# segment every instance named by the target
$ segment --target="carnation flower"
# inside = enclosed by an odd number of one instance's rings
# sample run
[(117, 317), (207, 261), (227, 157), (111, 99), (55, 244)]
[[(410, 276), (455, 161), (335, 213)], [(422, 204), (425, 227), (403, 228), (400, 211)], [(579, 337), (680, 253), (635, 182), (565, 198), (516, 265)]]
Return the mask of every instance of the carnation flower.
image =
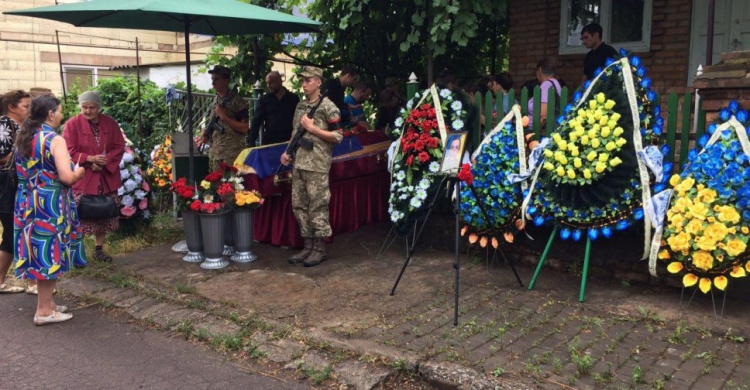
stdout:
[(126, 191), (129, 192), (131, 192), (135, 190), (135, 189), (138, 185), (136, 182), (131, 179), (129, 179), (122, 185), (124, 186)]
[(121, 199), (121, 203), (126, 206), (132, 206), (134, 202), (134, 200), (132, 196), (128, 195), (124, 195)]
[(416, 209), (417, 208), (419, 208), (422, 204), (422, 200), (419, 199), (415, 197), (416, 198), (412, 198), (410, 202), (410, 206)]
[(439, 91), (440, 98), (441, 97), (445, 99), (452, 95), (451, 94), (450, 90), (446, 89), (443, 89)]
[(453, 121), (452, 124), (453, 129), (458, 130), (456, 131), (463, 129), (464, 125), (464, 123), (461, 119), (457, 119)]
[(462, 105), (461, 101), (455, 100), (451, 105), (451, 109), (455, 111), (458, 111), (462, 109)]
[(431, 163), (430, 163), (428, 168), (431, 173), (436, 173), (440, 169), (440, 165), (438, 162), (434, 161)]
[(430, 184), (430, 180), (423, 178), (424, 179), (420, 180), (419, 185), (418, 183), (419, 188), (425, 190), (429, 188)]
[(144, 191), (139, 189), (137, 190), (136, 190), (134, 194), (137, 199), (143, 199), (148, 194)]
[(416, 198), (422, 201), (427, 198), (427, 193), (425, 189), (418, 189), (416, 193)]
[(402, 171), (398, 171), (395, 176), (398, 181), (402, 181), (403, 180), (406, 178), (406, 174)]
[(123, 169), (121, 170), (120, 171), (120, 175), (122, 180), (125, 180), (129, 178), (130, 177), (130, 173), (127, 169)]
[(394, 122), (394, 126), (397, 127), (401, 127), (404, 123), (404, 122), (403, 118), (399, 117)]

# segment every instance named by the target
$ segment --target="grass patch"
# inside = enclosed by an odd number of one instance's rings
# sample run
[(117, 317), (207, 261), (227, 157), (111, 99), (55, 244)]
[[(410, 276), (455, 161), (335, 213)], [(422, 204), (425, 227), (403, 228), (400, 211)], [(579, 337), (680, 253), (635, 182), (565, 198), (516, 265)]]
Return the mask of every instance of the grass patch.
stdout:
[(306, 377), (310, 379), (313, 385), (318, 385), (331, 378), (331, 367), (327, 366), (322, 370), (318, 370), (311, 368), (307, 367), (303, 367), (302, 371)]

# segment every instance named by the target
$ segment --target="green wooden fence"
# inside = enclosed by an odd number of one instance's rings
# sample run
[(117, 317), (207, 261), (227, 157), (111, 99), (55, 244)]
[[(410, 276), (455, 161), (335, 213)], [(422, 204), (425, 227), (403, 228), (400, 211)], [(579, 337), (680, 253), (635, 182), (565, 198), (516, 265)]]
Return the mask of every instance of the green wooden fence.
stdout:
[[(507, 102), (518, 102), (520, 106), (522, 115), (528, 115), (528, 99), (534, 99), (531, 128), (537, 139), (552, 133), (556, 127), (555, 105), (558, 105), (560, 113), (564, 113), (565, 108), (572, 98), (572, 93), (567, 87), (563, 87), (559, 98), (552, 86), (548, 92), (547, 117), (546, 126), (542, 128), (540, 119), (541, 101), (541, 87), (535, 86), (529, 98), (529, 92), (525, 87), (520, 90), (520, 97), (516, 98), (516, 91), (512, 88), (506, 94), (498, 93), (496, 97), (489, 91), (483, 96), (477, 92), (474, 96), (475, 109), (479, 113), (496, 113), (492, 115), (485, 115), (486, 120), (483, 125), (477, 121), (478, 127), (470, 130), (470, 140), (472, 145), (477, 145), (481, 142), (483, 135), (489, 133), (494, 127), (507, 113), (512, 105), (505, 107), (503, 103), (507, 94)], [(676, 162), (675, 171), (678, 172), (686, 161), (689, 149), (704, 132), (706, 127), (704, 110), (700, 107), (696, 115), (694, 111), (693, 96), (690, 92), (680, 96), (673, 92), (668, 95), (666, 107), (662, 102), (661, 114), (665, 122), (665, 132), (662, 136), (670, 147), (670, 154), (666, 160)], [(416, 92), (416, 88), (412, 87), (407, 90), (410, 100)]]

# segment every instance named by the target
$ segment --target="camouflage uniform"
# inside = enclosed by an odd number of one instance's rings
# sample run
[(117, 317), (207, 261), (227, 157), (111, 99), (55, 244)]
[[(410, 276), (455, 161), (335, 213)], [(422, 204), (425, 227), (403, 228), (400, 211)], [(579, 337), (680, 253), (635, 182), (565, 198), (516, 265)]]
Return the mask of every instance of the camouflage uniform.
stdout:
[[(329, 203), (330, 199), (329, 182), (329, 174), (333, 149), (333, 145), (307, 132), (303, 138), (312, 142), (313, 150), (307, 150), (301, 147), (297, 150), (294, 162), (294, 170), (292, 176), (292, 206), (293, 212), (300, 226), (302, 238), (323, 238), (331, 236), (332, 232), (329, 222)], [(316, 126), (324, 130), (329, 130), (332, 125), (340, 121), (340, 110), (326, 97), (315, 113), (314, 120)], [(307, 114), (317, 102), (310, 104), (306, 101), (302, 101), (297, 105), (293, 123), (299, 125), (303, 116)], [(343, 137), (341, 132), (333, 131), (338, 143), (342, 141)]]
[[(236, 131), (230, 127), (228, 123), (220, 120), (219, 124), (225, 129), (222, 135), (218, 131), (214, 131), (212, 135), (211, 147), (209, 151), (210, 170), (214, 171), (219, 169), (219, 163), (224, 162), (232, 166), (236, 158), (246, 147), (245, 134)], [(241, 96), (235, 95), (233, 99), (226, 105), (227, 115), (236, 120), (241, 121), (249, 118), (249, 110), (248, 105)], [(219, 96), (215, 95), (212, 104), (212, 114), (220, 100)]]

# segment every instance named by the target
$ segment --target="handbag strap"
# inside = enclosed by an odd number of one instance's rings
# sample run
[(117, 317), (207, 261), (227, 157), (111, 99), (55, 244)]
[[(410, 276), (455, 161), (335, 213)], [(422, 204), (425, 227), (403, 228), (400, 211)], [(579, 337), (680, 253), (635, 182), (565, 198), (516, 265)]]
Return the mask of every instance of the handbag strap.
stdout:
[(2, 170), (8, 171), (12, 169), (15, 169), (14, 165), (15, 163), (15, 149), (14, 149), (9, 153), (8, 158), (5, 162), (4, 167), (3, 165)]

